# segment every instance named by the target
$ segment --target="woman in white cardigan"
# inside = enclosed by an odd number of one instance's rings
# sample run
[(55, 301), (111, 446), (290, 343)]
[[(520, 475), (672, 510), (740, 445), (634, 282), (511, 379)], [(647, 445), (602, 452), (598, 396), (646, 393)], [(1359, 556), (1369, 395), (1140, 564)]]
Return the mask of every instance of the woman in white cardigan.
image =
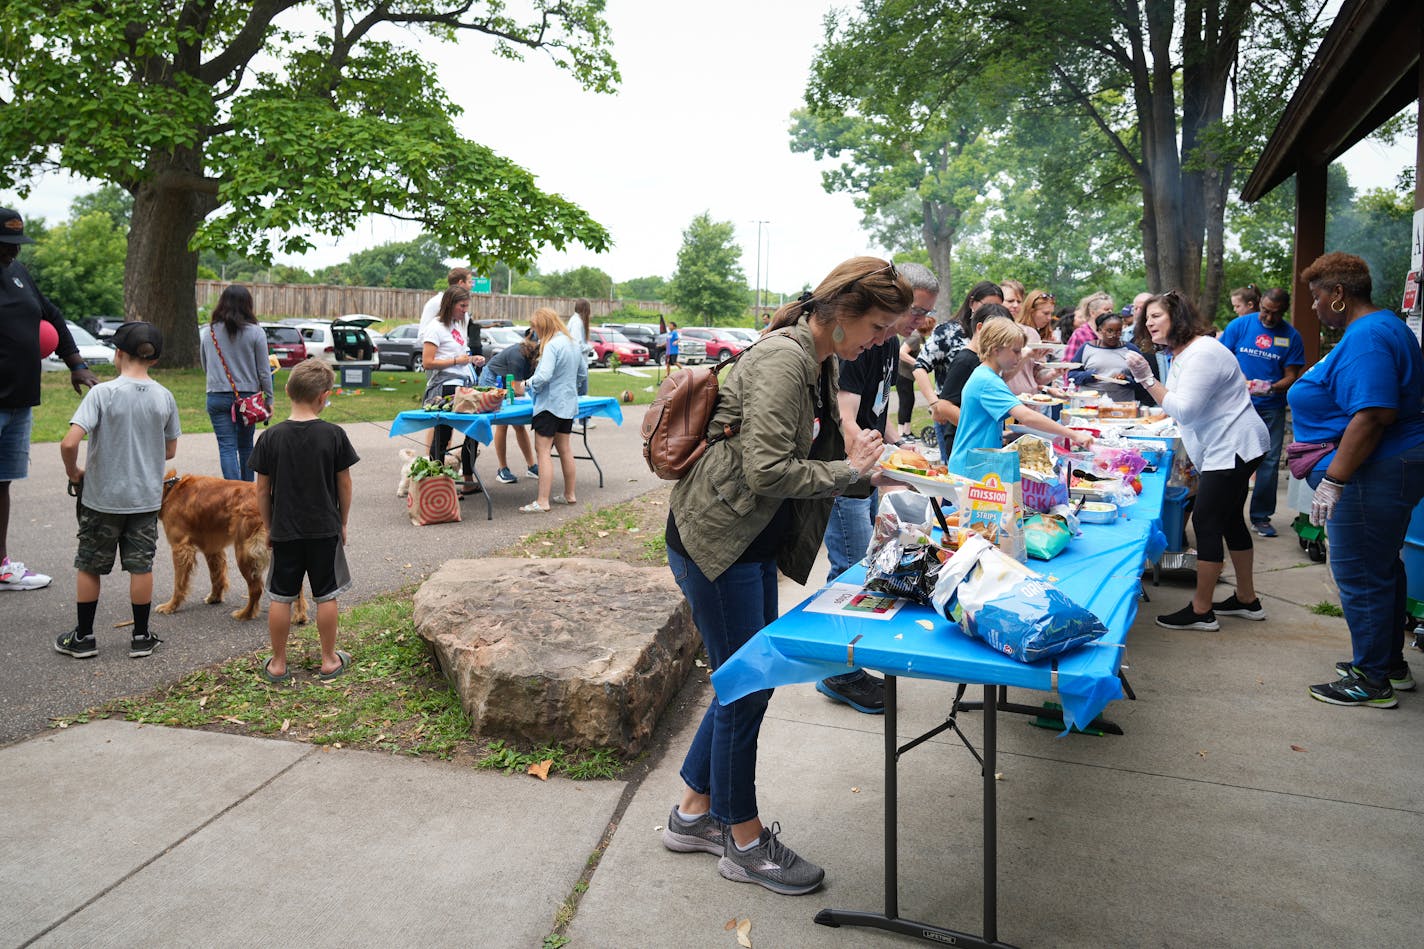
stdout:
[[(1148, 335), (1156, 346), (1170, 351), (1172, 358), (1165, 385), (1154, 377), (1146, 358), (1134, 352), (1125, 357), (1134, 378), (1178, 424), (1188, 455), (1200, 474), (1192, 519), (1197, 548), (1197, 584), (1192, 602), (1177, 612), (1157, 617), (1156, 623), (1164, 628), (1218, 630), (1217, 614), (1264, 621), (1266, 614), (1254, 590), (1252, 539), (1243, 514), (1251, 476), (1270, 446), (1267, 428), (1252, 406), (1245, 379), (1233, 353), (1206, 332), (1206, 325), (1189, 301), (1175, 290), (1148, 299), (1137, 332)], [(1223, 541), (1233, 564), (1236, 591), (1224, 601), (1213, 603), (1212, 594), (1224, 566)]]

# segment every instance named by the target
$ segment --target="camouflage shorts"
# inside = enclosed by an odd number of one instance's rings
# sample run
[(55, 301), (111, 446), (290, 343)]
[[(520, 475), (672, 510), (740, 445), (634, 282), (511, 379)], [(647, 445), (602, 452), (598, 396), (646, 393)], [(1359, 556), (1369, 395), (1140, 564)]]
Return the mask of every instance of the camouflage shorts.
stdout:
[(116, 548), (120, 556), (120, 563), (123, 570), (130, 573), (151, 573), (157, 544), (158, 530), (158, 511), (129, 514), (117, 514), (96, 511), (80, 504), (78, 514), (78, 548), (74, 562), (75, 570), (105, 576), (112, 571)]

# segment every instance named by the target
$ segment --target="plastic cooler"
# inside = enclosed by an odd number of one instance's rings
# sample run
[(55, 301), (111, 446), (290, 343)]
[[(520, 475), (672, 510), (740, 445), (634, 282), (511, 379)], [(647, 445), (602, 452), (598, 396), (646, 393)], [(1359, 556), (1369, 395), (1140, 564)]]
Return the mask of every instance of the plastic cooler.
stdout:
[(337, 385), (344, 388), (366, 388), (372, 386), (372, 367), (368, 364), (358, 366), (337, 366)]
[(1402, 553), (1402, 559), (1406, 571), (1407, 585), (1407, 612), (1413, 617), (1424, 618), (1424, 501), (1413, 512), (1407, 531)]

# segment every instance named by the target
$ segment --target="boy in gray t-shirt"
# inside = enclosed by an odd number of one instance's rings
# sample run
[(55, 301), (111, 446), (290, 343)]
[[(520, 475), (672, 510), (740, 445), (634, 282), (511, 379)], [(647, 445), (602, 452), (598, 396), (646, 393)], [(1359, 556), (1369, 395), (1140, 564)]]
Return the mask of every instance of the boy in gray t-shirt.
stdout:
[[(79, 659), (98, 655), (93, 629), (102, 576), (111, 573), (117, 548), (122, 569), (130, 573), (130, 596), (134, 621), (129, 657), (149, 656), (160, 641), (148, 629), (152, 592), (152, 565), (157, 543), (157, 516), (162, 503), (165, 462), (175, 456), (181, 426), (173, 394), (149, 376), (149, 370), (162, 352), (162, 336), (157, 327), (143, 321), (122, 323), (112, 338), (119, 377), (93, 387), (84, 397), (59, 448), (69, 480), (78, 493), (78, 551), (75, 557), (78, 625), (55, 640), (55, 650)], [(79, 446), (87, 434), (89, 441), (85, 468), (78, 466)]]

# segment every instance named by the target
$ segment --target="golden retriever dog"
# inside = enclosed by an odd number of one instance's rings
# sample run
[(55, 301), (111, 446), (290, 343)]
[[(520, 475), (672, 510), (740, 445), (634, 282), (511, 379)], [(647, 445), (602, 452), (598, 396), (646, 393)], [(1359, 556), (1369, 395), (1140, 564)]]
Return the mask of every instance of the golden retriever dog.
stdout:
[[(158, 515), (172, 551), (175, 583), (172, 598), (154, 609), (166, 615), (176, 612), (188, 596), (191, 577), (199, 552), (206, 558), (212, 589), (205, 602), (212, 604), (221, 603), (227, 591), (226, 547), (233, 546), (239, 572), (247, 583), (247, 605), (231, 614), (236, 620), (250, 620), (259, 614), (265, 572), (270, 561), (267, 532), (261, 520), (255, 483), (194, 475), (179, 476), (170, 469), (165, 479), (162, 505)], [(293, 620), (300, 623), (307, 621), (305, 598), (300, 596), (293, 608)]]

